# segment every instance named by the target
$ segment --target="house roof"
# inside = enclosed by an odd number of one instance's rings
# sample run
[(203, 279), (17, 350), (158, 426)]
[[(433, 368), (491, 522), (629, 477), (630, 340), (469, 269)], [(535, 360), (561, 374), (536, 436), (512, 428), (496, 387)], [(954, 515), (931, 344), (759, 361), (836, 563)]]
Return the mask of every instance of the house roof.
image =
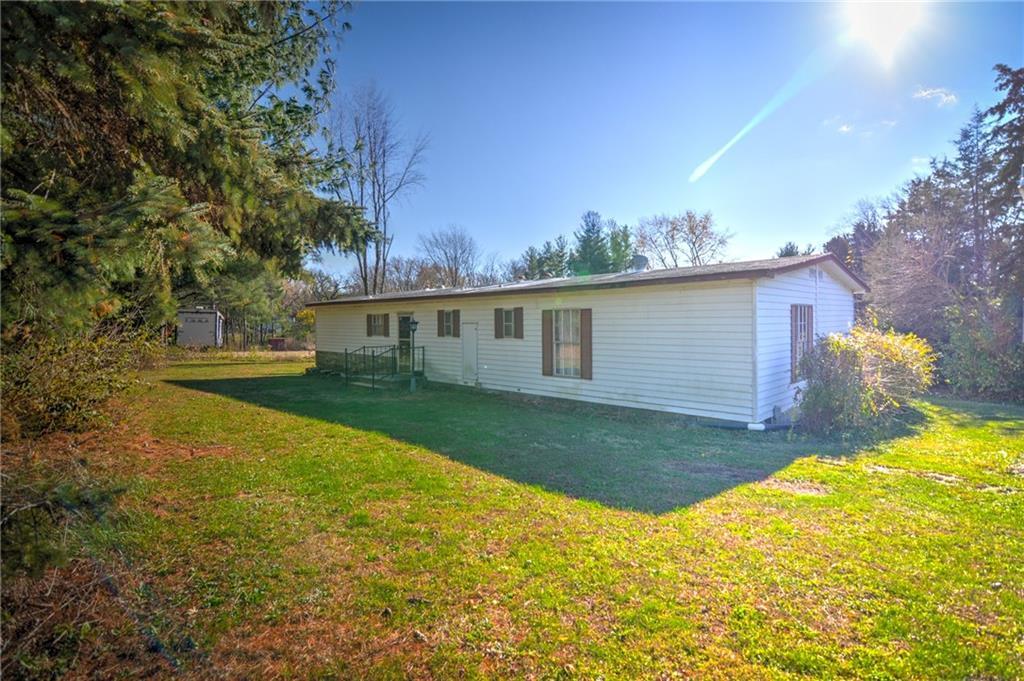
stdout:
[(796, 256), (699, 266), (520, 281), (481, 287), (429, 289), (387, 293), (368, 296), (362, 295), (344, 297), (332, 300), (308, 303), (309, 307), (378, 302), (543, 293), (632, 287), (636, 286), (737, 279), (752, 279), (772, 276), (816, 264), (826, 265), (835, 274), (846, 281), (847, 286), (856, 293), (867, 292), (868, 285), (832, 253), (813, 255)]
[(177, 310), (177, 314), (216, 314), (222, 317), (224, 316), (219, 310), (211, 308), (196, 307), (194, 308), (180, 308)]

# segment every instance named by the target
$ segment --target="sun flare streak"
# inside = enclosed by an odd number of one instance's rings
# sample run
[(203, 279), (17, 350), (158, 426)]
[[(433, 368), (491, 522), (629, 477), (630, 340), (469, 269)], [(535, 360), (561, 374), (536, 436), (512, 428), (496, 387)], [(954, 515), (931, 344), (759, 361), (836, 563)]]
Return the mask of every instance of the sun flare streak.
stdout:
[(896, 55), (911, 34), (924, 20), (925, 2), (886, 2), (852, 1), (844, 5), (845, 32), (839, 36), (838, 40), (812, 52), (794, 74), (748, 122), (723, 146), (694, 169), (689, 178), (690, 184), (699, 181), (724, 154), (746, 136), (776, 110), (810, 84), (823, 76), (838, 63), (841, 50), (857, 44), (867, 45), (885, 69), (891, 69)]
[(727, 143), (697, 167), (689, 177), (689, 182), (693, 183), (701, 179), (720, 158), (776, 110), (808, 85), (818, 79), (833, 67), (838, 58), (838, 52), (830, 46), (825, 49), (819, 49), (808, 56), (790, 79), (774, 93), (771, 98)]

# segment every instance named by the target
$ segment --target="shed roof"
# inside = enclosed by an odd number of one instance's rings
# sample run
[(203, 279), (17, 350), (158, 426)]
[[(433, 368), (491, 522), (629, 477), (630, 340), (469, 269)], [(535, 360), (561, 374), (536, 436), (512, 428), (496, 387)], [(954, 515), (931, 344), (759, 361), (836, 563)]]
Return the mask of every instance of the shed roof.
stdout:
[(213, 308), (196, 307), (192, 308), (179, 308), (176, 313), (180, 315), (183, 314), (215, 314), (223, 318), (225, 316), (218, 310)]
[(520, 281), (480, 287), (429, 289), (387, 293), (367, 296), (363, 295), (348, 296), (327, 301), (308, 303), (309, 307), (378, 302), (543, 293), (632, 287), (636, 286), (737, 279), (753, 279), (772, 276), (816, 264), (828, 265), (831, 271), (840, 277), (853, 292), (862, 293), (868, 290), (867, 284), (831, 253), (812, 255), (796, 256), (699, 266)]

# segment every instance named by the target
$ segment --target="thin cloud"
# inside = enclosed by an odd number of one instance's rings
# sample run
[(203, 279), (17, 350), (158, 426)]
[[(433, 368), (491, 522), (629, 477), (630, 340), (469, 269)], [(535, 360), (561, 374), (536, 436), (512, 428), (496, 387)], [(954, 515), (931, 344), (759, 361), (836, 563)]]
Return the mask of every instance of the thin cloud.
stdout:
[(829, 129), (844, 135), (848, 135), (854, 131), (854, 126), (846, 122), (838, 115), (835, 115), (825, 119), (821, 123), (822, 127)]
[(919, 87), (913, 94), (913, 99), (934, 100), (939, 107), (943, 107), (955, 105), (958, 101), (957, 95), (949, 89), (941, 87), (931, 88)]
[(887, 120), (882, 120), (880, 124), (886, 128), (892, 128), (897, 125), (898, 121), (893, 119)]

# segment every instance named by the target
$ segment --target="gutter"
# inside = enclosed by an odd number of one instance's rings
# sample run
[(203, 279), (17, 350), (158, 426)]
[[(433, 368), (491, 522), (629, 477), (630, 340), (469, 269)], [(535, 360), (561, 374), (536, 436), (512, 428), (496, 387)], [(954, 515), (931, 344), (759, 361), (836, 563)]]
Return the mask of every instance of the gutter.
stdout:
[(853, 280), (867, 289), (867, 285), (832, 253), (826, 253), (811, 259), (782, 266), (693, 275), (679, 275), (667, 277), (589, 283), (501, 288), (453, 290), (430, 292), (411, 292), (407, 295), (379, 297), (360, 297), (307, 303), (306, 307), (319, 307), (340, 305), (373, 304), (422, 300), (430, 300), (539, 294), (612, 289), (646, 286), (694, 283), (699, 282), (750, 279), (754, 280), (800, 269), (830, 260), (837, 264)]

